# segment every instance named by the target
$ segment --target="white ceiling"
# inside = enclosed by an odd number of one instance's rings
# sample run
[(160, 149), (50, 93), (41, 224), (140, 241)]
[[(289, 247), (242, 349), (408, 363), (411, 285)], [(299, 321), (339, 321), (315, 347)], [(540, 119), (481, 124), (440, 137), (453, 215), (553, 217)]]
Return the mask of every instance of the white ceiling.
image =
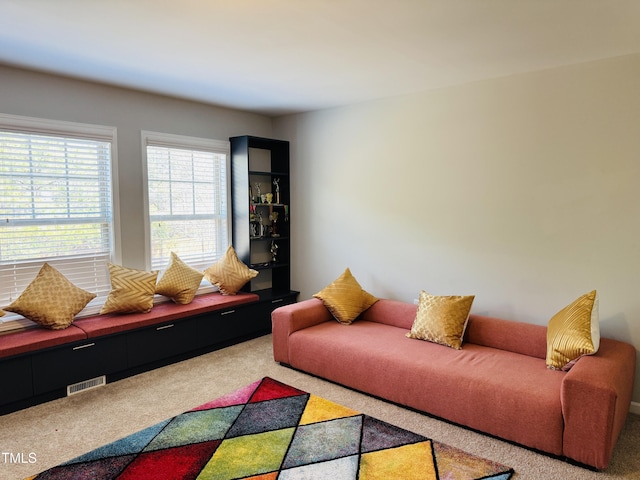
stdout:
[(535, 70), (640, 52), (640, 0), (0, 0), (0, 63), (29, 68), (273, 115), (319, 109)]

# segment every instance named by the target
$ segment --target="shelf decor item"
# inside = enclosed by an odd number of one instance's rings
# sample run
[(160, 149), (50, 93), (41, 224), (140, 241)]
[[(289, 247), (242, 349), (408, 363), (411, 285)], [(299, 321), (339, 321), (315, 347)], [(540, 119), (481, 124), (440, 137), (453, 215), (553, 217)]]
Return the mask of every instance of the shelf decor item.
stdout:
[(255, 203), (260, 203), (261, 201), (262, 196), (261, 193), (261, 186), (260, 182), (255, 182), (255, 186), (257, 194), (255, 198)]
[(270, 214), (269, 219), (270, 219), (272, 223), (271, 224), (272, 227), (271, 234), (272, 237), (280, 237), (280, 236), (277, 232), (277, 221), (279, 214), (277, 211), (272, 211)]
[(276, 199), (276, 204), (280, 204), (280, 188), (279, 186), (280, 178), (274, 178), (273, 183), (274, 187), (275, 185)]

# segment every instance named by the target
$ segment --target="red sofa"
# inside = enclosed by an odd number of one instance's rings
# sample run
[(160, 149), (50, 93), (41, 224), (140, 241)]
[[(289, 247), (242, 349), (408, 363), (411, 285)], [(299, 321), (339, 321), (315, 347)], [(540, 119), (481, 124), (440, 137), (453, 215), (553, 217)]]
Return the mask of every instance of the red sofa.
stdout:
[(569, 372), (546, 369), (546, 327), (476, 315), (470, 315), (462, 350), (405, 337), (416, 315), (416, 305), (382, 298), (350, 325), (343, 325), (334, 320), (320, 300), (314, 298), (279, 308), (272, 313), (273, 350), (275, 361), (349, 387), (527, 447), (597, 469), (606, 468), (630, 407), (636, 359), (636, 349), (627, 343), (602, 338), (598, 354), (581, 358)]

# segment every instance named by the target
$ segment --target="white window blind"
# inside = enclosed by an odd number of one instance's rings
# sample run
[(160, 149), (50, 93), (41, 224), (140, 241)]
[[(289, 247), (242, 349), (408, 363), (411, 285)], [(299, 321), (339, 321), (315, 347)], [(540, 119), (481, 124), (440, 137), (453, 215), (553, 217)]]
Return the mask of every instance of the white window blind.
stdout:
[[(27, 120), (21, 117), (0, 116), (0, 308), (14, 301), (32, 280), (46, 261), (76, 285), (96, 294), (104, 300), (110, 289), (110, 284), (107, 265), (111, 258), (113, 229), (111, 169), (112, 144), (116, 130), (107, 127), (79, 126), (62, 122)], [(93, 313), (90, 306), (84, 314)]]
[(166, 267), (171, 252), (175, 252), (184, 262), (199, 270), (204, 270), (221, 257), (229, 243), (228, 208), (228, 165), (229, 147), (227, 142), (172, 135), (144, 132), (143, 137), (146, 147), (146, 161), (150, 248), (150, 269), (160, 270)]

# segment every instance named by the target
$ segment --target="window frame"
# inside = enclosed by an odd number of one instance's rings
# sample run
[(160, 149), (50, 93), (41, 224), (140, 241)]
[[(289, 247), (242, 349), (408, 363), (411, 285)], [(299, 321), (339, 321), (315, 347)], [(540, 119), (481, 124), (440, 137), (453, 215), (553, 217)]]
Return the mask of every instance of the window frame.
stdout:
[[(231, 242), (232, 229), (231, 188), (230, 142), (220, 140), (150, 131), (141, 131), (142, 157), (143, 191), (144, 199), (144, 242), (145, 268), (149, 271), (152, 267), (151, 255), (152, 251), (151, 225), (149, 201), (149, 190), (148, 157), (147, 147), (161, 147), (210, 152), (218, 154), (223, 153), (225, 157), (226, 207), (226, 244), (219, 254), (216, 259), (222, 256), (227, 247)], [(203, 280), (198, 294), (215, 291), (215, 287)], [(166, 265), (160, 270), (161, 274), (166, 269)], [(167, 263), (170, 258), (167, 254)]]
[[(117, 149), (117, 127), (39, 118), (0, 113), (0, 130), (31, 135), (53, 136), (74, 139), (83, 139), (110, 143), (111, 221), (109, 262), (119, 262), (121, 257), (121, 240), (119, 201)], [(6, 312), (5, 316), (0, 318), (0, 331), (32, 325), (31, 321), (11, 312)], [(100, 296), (92, 301), (78, 316), (96, 315), (107, 296)], [(54, 266), (59, 262), (54, 257), (41, 260), (35, 259), (22, 261), (26, 264), (42, 264), (48, 262)]]

